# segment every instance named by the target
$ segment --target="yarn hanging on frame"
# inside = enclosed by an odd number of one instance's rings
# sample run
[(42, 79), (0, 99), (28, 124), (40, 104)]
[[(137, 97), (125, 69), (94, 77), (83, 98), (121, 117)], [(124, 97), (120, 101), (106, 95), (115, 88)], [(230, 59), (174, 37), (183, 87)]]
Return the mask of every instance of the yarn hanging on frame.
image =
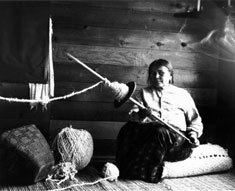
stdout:
[(82, 129), (75, 129), (70, 126), (71, 127), (66, 127), (62, 129), (60, 133), (58, 133), (58, 134), (53, 141), (52, 148), (56, 162), (70, 162), (75, 165), (77, 170), (80, 170), (86, 167), (89, 163), (90, 162), (93, 155), (94, 146), (93, 141), (91, 134), (87, 131)]

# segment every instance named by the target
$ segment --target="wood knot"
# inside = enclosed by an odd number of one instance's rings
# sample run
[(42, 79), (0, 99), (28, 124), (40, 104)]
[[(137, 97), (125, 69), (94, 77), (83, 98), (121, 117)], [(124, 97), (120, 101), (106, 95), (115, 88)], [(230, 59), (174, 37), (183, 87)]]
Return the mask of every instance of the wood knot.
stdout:
[(160, 42), (157, 42), (156, 45), (159, 46), (163, 46), (164, 44)]
[(187, 45), (187, 43), (186, 42), (182, 42), (181, 45), (182, 47), (186, 47)]

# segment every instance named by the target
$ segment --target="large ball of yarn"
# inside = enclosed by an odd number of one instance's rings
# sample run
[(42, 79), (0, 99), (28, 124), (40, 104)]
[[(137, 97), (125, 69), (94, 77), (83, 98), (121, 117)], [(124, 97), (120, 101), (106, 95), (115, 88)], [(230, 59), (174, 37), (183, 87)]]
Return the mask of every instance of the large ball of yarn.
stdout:
[(56, 162), (70, 162), (75, 165), (77, 170), (80, 170), (86, 167), (89, 163), (92, 157), (93, 153), (93, 140), (91, 135), (88, 131), (81, 129), (75, 129), (71, 127), (67, 127), (62, 129), (60, 133), (56, 136), (53, 142), (52, 148)]

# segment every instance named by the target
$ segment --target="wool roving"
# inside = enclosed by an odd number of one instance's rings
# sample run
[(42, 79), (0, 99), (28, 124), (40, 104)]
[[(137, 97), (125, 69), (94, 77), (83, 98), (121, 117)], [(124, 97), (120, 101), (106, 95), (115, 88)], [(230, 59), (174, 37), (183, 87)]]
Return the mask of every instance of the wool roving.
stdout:
[(110, 81), (106, 79), (104, 82), (104, 87), (108, 90), (110, 90), (111, 94), (114, 96), (115, 100), (119, 101), (123, 99), (124, 99), (124, 97), (128, 94), (129, 90), (129, 88), (126, 84), (117, 82), (116, 81), (114, 82), (110, 82)]
[(61, 130), (55, 138), (53, 142), (52, 148), (56, 162), (70, 162), (75, 165), (77, 170), (80, 170), (86, 167), (89, 163), (93, 155), (94, 146), (93, 141), (91, 134), (87, 131), (83, 129), (75, 129), (70, 126), (71, 127), (66, 127)]

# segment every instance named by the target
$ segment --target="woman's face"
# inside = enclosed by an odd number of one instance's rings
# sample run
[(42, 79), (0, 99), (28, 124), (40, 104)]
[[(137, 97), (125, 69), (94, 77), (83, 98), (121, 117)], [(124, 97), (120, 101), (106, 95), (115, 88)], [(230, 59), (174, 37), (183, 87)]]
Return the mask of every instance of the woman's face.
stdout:
[(163, 89), (163, 88), (168, 86), (169, 85), (171, 80), (172, 80), (172, 76), (171, 76), (170, 72), (167, 67), (163, 66), (158, 67), (152, 66), (154, 67), (150, 68), (149, 77), (150, 81), (150, 85), (151, 85), (156, 88), (159, 89)]

